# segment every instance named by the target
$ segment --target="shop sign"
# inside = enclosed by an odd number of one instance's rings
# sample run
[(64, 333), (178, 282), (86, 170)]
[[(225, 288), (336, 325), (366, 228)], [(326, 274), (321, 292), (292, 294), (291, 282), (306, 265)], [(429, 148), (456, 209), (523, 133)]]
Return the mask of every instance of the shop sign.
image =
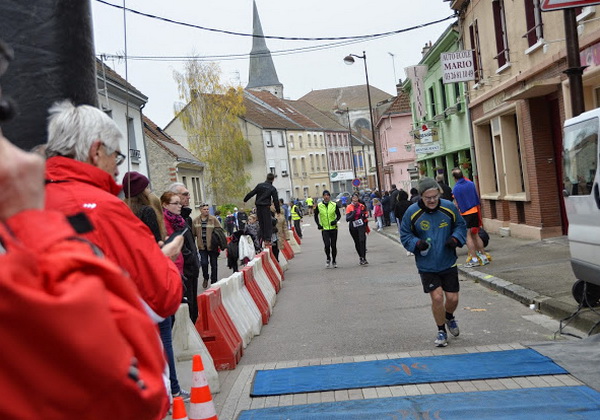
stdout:
[(475, 72), (473, 56), (473, 50), (462, 50), (464, 51), (449, 52), (441, 53), (441, 62), (443, 73), (443, 83), (445, 84), (475, 80)]

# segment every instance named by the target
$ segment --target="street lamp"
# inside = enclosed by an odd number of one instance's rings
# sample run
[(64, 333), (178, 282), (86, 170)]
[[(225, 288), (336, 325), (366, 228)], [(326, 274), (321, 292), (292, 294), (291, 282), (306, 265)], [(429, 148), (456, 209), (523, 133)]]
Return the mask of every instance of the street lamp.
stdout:
[[(334, 112), (336, 113), (341, 114), (345, 113), (347, 117), (347, 120), (349, 132), (349, 145), (351, 157), (351, 161), (354, 179), (357, 179), (356, 168), (356, 166), (354, 160), (354, 150), (352, 142), (352, 131), (350, 118), (349, 113), (349, 109), (346, 105), (345, 109), (340, 109)], [(341, 106), (345, 106), (345, 103), (342, 103)]]
[(366, 53), (364, 50), (362, 56), (353, 54), (350, 54), (343, 59), (344, 63), (348, 65), (352, 65), (355, 61), (353, 57), (359, 58), (363, 60), (365, 73), (367, 91), (369, 110), (372, 138), (374, 146), (375, 161), (376, 169), (376, 187), (378, 191), (381, 185), (380, 180), (380, 174), (379, 167), (378, 150), (375, 135), (373, 112), (370, 89), (368, 74)]

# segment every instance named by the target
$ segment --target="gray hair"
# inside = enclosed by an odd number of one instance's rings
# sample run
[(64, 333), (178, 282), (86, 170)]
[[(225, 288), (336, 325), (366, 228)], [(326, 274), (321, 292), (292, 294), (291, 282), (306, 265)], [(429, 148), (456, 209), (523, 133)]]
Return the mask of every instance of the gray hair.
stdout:
[(181, 182), (174, 182), (168, 187), (167, 191), (178, 193), (178, 187), (182, 187), (186, 189), (188, 188)]
[(87, 105), (76, 106), (69, 100), (53, 103), (49, 110), (48, 127), (48, 139), (46, 151), (47, 157), (62, 156), (73, 158), (79, 161), (86, 162), (89, 157), (89, 151), (94, 141), (100, 140), (105, 145), (108, 153), (112, 153), (119, 148), (119, 143), (123, 136), (116, 124), (110, 117), (97, 108)]

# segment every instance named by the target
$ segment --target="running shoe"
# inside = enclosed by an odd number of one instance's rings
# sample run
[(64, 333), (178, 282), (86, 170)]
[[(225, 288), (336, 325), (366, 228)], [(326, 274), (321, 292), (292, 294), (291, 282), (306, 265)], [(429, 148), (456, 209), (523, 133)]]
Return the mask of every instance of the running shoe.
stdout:
[(331, 262), (332, 261), (328, 260), (326, 262), (326, 268), (330, 268), (331, 266)]
[(437, 338), (434, 343), (435, 343), (436, 347), (446, 347), (448, 343), (447, 342), (447, 333), (443, 331), (438, 331)]
[(464, 263), (464, 267), (469, 268), (477, 267), (481, 265), (478, 259), (474, 258), (465, 264)]
[(446, 320), (446, 324), (450, 333), (455, 337), (459, 336), (460, 332), (459, 327), (455, 318), (453, 318), (449, 320)]
[(173, 395), (174, 399), (176, 397), (182, 397), (182, 398), (184, 402), (188, 402), (190, 400), (191, 394), (188, 392), (182, 389), (179, 393)]
[(333, 268), (337, 268), (337, 263), (334, 261), (332, 264)]

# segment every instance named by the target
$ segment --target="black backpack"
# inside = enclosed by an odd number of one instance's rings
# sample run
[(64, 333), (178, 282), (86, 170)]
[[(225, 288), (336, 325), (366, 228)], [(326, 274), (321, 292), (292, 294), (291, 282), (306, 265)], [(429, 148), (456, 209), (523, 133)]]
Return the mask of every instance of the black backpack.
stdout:
[(219, 250), (223, 250), (227, 249), (227, 245), (228, 245), (226, 236), (224, 230), (220, 227), (215, 227), (212, 233), (211, 242), (211, 246), (213, 251)]

